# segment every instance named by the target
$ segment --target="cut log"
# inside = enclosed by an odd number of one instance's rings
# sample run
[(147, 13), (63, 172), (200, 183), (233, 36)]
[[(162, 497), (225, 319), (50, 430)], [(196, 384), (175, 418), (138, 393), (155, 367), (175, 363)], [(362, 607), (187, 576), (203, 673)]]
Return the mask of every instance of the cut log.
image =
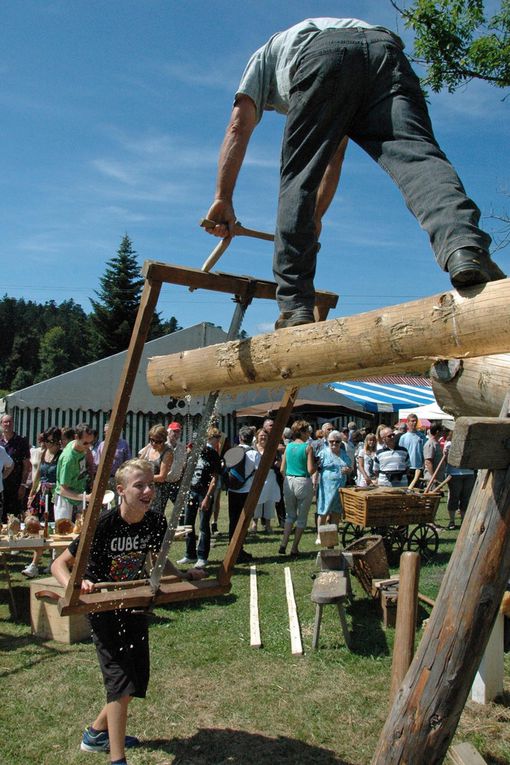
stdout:
[(430, 371), (430, 377), (435, 398), (443, 410), (455, 417), (464, 416), (498, 416), (507, 393), (510, 387), (510, 354), (504, 354), (467, 359), (450, 359), (435, 362)]
[(260, 387), (305, 385), (322, 381), (342, 380), (406, 370), (423, 371), (429, 368), (431, 360), (439, 358), (466, 357), (510, 352), (510, 280), (506, 279), (458, 292), (453, 291), (367, 313), (284, 329), (265, 335), (150, 359), (147, 372), (148, 383), (153, 394), (179, 396), (190, 393), (196, 394), (214, 390), (244, 390), (254, 385)]

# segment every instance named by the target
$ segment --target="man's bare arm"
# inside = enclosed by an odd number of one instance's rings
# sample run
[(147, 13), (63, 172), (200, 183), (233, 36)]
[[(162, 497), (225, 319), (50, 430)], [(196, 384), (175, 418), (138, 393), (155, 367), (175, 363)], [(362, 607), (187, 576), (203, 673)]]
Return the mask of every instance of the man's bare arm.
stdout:
[(208, 212), (206, 217), (218, 223), (214, 228), (208, 228), (207, 232), (222, 238), (234, 235), (234, 226), (236, 219), (232, 203), (234, 189), (252, 133), (257, 123), (257, 118), (255, 104), (248, 96), (240, 95), (236, 100), (220, 151), (216, 186), (215, 199)]

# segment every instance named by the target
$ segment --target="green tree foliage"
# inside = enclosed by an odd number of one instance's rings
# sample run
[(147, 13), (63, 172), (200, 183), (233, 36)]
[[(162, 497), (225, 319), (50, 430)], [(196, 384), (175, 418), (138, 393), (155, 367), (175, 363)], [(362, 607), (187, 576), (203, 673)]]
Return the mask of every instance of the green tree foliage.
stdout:
[[(96, 357), (101, 358), (127, 349), (135, 321), (143, 285), (137, 258), (130, 239), (125, 234), (115, 257), (108, 261), (106, 270), (100, 281), (101, 289), (95, 293), (100, 300), (91, 300), (93, 311), (91, 318), (93, 333), (93, 344)], [(155, 312), (148, 339), (153, 339), (174, 331), (179, 328), (175, 316), (163, 324), (159, 314)]]
[(486, 14), (484, 0), (414, 0), (408, 4), (400, 4), (393, 0), (389, 0), (403, 18), (406, 26), (414, 31), (415, 36), (413, 60), (427, 67), (427, 73), (423, 80), (424, 85), (437, 92), (444, 88), (451, 92), (461, 85), (474, 79), (481, 79), (497, 87), (504, 88), (510, 86), (510, 0), (501, 0), (499, 8), (493, 15)]
[[(101, 280), (100, 301), (93, 302), (95, 310), (93, 314), (87, 315), (81, 306), (70, 299), (59, 304), (52, 300), (42, 304), (6, 296), (0, 299), (0, 391), (14, 391), (82, 366), (95, 360), (127, 348), (135, 319), (143, 283), (129, 237), (124, 236), (117, 257), (108, 262), (105, 274)], [(174, 332), (181, 328), (174, 316), (164, 322), (155, 314), (149, 337), (151, 339)], [(117, 344), (106, 342), (111, 335)], [(98, 331), (98, 326), (103, 331), (101, 336)]]

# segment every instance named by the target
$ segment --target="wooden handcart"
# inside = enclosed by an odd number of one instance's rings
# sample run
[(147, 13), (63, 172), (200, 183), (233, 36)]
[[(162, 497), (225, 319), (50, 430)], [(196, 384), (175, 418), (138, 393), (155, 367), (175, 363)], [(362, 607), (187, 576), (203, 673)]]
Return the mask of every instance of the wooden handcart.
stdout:
[(345, 546), (369, 532), (374, 535), (382, 535), (388, 559), (394, 559), (406, 550), (419, 552), (424, 559), (429, 559), (438, 551), (439, 537), (434, 521), (438, 506), (442, 496), (442, 492), (431, 492), (427, 493), (403, 488), (348, 488), (340, 490), (343, 509), (342, 543)]

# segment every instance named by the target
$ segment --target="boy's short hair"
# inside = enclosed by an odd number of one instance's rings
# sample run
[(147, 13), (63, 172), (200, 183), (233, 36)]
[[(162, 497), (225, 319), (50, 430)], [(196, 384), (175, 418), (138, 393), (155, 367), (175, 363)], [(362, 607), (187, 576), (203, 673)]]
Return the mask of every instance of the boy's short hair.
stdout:
[(139, 470), (146, 473), (154, 474), (153, 465), (145, 459), (137, 458), (133, 458), (126, 461), (120, 465), (115, 474), (115, 485), (120, 485), (125, 486), (127, 475), (135, 470)]

